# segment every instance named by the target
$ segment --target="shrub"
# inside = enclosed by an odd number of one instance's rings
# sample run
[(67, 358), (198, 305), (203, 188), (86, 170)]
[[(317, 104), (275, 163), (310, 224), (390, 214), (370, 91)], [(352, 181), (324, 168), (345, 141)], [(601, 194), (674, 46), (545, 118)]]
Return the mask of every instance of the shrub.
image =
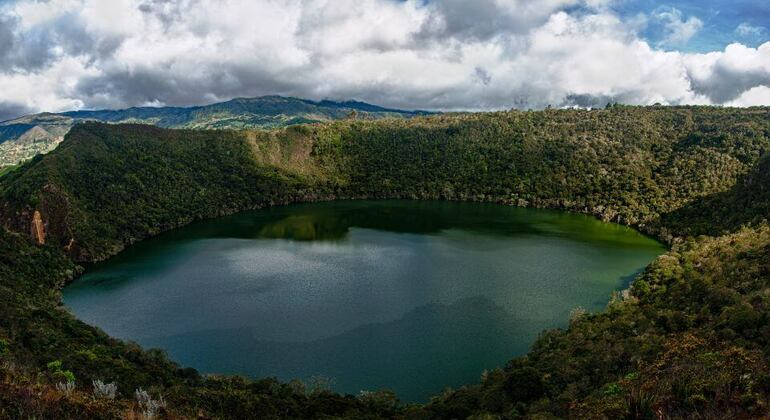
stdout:
[(63, 380), (66, 382), (75, 382), (75, 376), (73, 372), (69, 370), (62, 370), (62, 362), (59, 360), (54, 360), (56, 361), (49, 362), (46, 366), (50, 375), (52, 376), (54, 380)]
[(513, 401), (524, 402), (528, 402), (533, 400), (542, 396), (545, 390), (542, 381), (540, 373), (534, 368), (525, 366), (517, 368), (509, 372), (505, 384), (505, 389), (508, 393)]
[(573, 323), (578, 321), (584, 316), (588, 313), (587, 312), (583, 307), (576, 307), (571, 310), (569, 315), (570, 323)]
[(161, 409), (166, 407), (166, 403), (161, 395), (157, 400), (152, 399), (151, 395), (140, 387), (135, 392), (135, 397), (139, 408), (141, 412), (140, 415), (145, 419), (154, 419), (158, 414)]
[(69, 381), (65, 382), (61, 382), (56, 384), (56, 389), (61, 392), (68, 396), (69, 396), (74, 392), (76, 385), (74, 381)]
[(93, 393), (95, 398), (100, 399), (109, 399), (111, 400), (115, 398), (117, 389), (117, 385), (114, 383), (105, 383), (100, 380), (95, 380), (92, 382), (93, 386)]

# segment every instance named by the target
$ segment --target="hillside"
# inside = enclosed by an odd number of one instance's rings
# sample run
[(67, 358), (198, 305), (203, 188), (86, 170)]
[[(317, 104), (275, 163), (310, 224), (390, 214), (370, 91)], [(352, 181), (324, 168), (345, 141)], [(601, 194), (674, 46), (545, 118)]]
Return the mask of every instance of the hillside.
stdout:
[[(325, 417), (467, 418), (472, 415), (543, 418), (763, 417), (770, 406), (770, 336), (767, 292), (770, 282), (767, 176), (770, 159), (770, 108), (730, 109), (695, 107), (617, 107), (599, 111), (573, 110), (430, 116), (407, 120), (345, 121), (264, 131), (228, 131), (171, 130), (139, 125), (78, 124), (56, 150), (0, 177), (0, 222), (3, 226), (0, 294), (3, 304), (0, 356), (16, 368), (6, 369), (2, 395), (30, 395), (30, 388), (47, 397), (4, 397), (27, 416), (76, 417), (75, 412), (108, 417), (135, 409), (129, 398), (106, 402), (89, 397), (86, 384), (68, 396), (53, 388), (62, 374), (47, 365), (57, 360), (83, 384), (106, 378), (117, 381), (119, 389), (147, 388), (166, 397), (168, 414), (183, 416), (229, 414), (240, 418)], [(78, 272), (74, 263), (106, 259), (134, 242), (195, 220), (252, 208), (299, 201), (355, 198), (395, 198), (469, 200), (571, 210), (634, 226), (672, 244), (671, 250), (651, 264), (634, 282), (629, 292), (614, 297), (603, 313), (574, 316), (568, 329), (545, 332), (526, 356), (512, 360), (504, 367), (484, 374), (480, 383), (442, 393), (424, 406), (403, 406), (387, 393), (345, 396), (264, 380), (253, 382), (232, 378), (203, 378), (166, 360), (163, 356), (112, 340), (57, 309), (61, 284)]]
[(324, 122), (349, 118), (353, 112), (358, 119), (405, 118), (428, 114), (424, 112), (389, 109), (357, 101), (336, 102), (326, 100), (317, 102), (298, 98), (274, 96), (265, 96), (257, 98), (238, 98), (225, 102), (193, 107), (139, 107), (117, 110), (74, 111), (55, 114), (47, 113), (31, 115), (0, 123), (0, 167), (16, 164), (29, 159), (40, 153), (46, 153), (55, 147), (74, 124), (85, 121), (94, 121), (112, 123), (136, 123), (151, 124), (167, 128), (191, 128), (202, 129), (273, 128), (296, 124)]
[[(131, 242), (193, 220), (273, 203), (319, 198), (419, 198), (502, 202), (513, 205), (568, 209), (635, 226), (670, 239), (685, 232), (657, 223), (660, 217), (696, 200), (732, 189), (769, 149), (767, 109), (739, 111), (703, 108), (619, 108), (607, 111), (518, 112), (363, 122), (344, 121), (320, 126), (301, 126), (275, 131), (167, 131), (145, 126), (78, 125), (58, 151), (8, 175), (3, 188), (7, 206), (0, 211), (4, 226), (26, 233), (34, 210), (39, 210), (49, 228), (48, 242), (70, 247), (71, 256), (83, 261), (106, 258)], [(275, 184), (275, 192), (263, 190)], [(27, 201), (34, 196), (35, 209)]]

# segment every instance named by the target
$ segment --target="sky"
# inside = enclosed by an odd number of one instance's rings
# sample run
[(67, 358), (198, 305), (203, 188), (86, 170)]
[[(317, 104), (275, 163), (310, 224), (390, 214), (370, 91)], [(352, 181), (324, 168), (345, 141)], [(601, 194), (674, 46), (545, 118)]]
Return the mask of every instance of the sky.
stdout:
[(0, 121), (35, 112), (144, 106), (188, 106), (262, 95), (286, 95), (312, 99), (357, 100), (403, 109), (458, 110), (538, 109), (546, 107), (601, 107), (610, 102), (633, 104), (704, 104), (734, 106), (770, 105), (770, 0), (453, 0), (0, 0)]

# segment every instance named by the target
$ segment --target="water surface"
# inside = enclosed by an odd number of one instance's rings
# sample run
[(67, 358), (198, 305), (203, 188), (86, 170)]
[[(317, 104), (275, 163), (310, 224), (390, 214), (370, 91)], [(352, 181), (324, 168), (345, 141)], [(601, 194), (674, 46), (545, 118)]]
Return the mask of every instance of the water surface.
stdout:
[(570, 310), (580, 306), (590, 311), (603, 309), (613, 291), (625, 288), (630, 280), (664, 249), (660, 244), (626, 227), (601, 222), (584, 215), (474, 203), (394, 201), (357, 201), (294, 205), (244, 213), (197, 223), (137, 244), (111, 260), (92, 266), (85, 275), (64, 290), (64, 301), (79, 318), (101, 328), (111, 335), (166, 350), (174, 360), (207, 373), (237, 373), (255, 377), (275, 376), (283, 380), (328, 378), (334, 390), (354, 394), (363, 390), (392, 389), (405, 401), (424, 401), (444, 388), (475, 382), (483, 370), (501, 366), (512, 357), (524, 353), (543, 329), (566, 326)]

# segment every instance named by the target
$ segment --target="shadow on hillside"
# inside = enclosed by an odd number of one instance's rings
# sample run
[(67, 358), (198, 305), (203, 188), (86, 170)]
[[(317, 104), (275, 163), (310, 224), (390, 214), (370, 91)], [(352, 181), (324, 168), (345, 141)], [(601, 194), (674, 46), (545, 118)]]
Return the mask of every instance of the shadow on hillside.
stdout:
[(668, 229), (675, 235), (718, 235), (734, 231), (744, 225), (755, 224), (770, 219), (770, 154), (766, 154), (747, 174), (740, 178), (730, 190), (701, 198), (681, 208), (661, 216), (659, 221), (659, 225)]

